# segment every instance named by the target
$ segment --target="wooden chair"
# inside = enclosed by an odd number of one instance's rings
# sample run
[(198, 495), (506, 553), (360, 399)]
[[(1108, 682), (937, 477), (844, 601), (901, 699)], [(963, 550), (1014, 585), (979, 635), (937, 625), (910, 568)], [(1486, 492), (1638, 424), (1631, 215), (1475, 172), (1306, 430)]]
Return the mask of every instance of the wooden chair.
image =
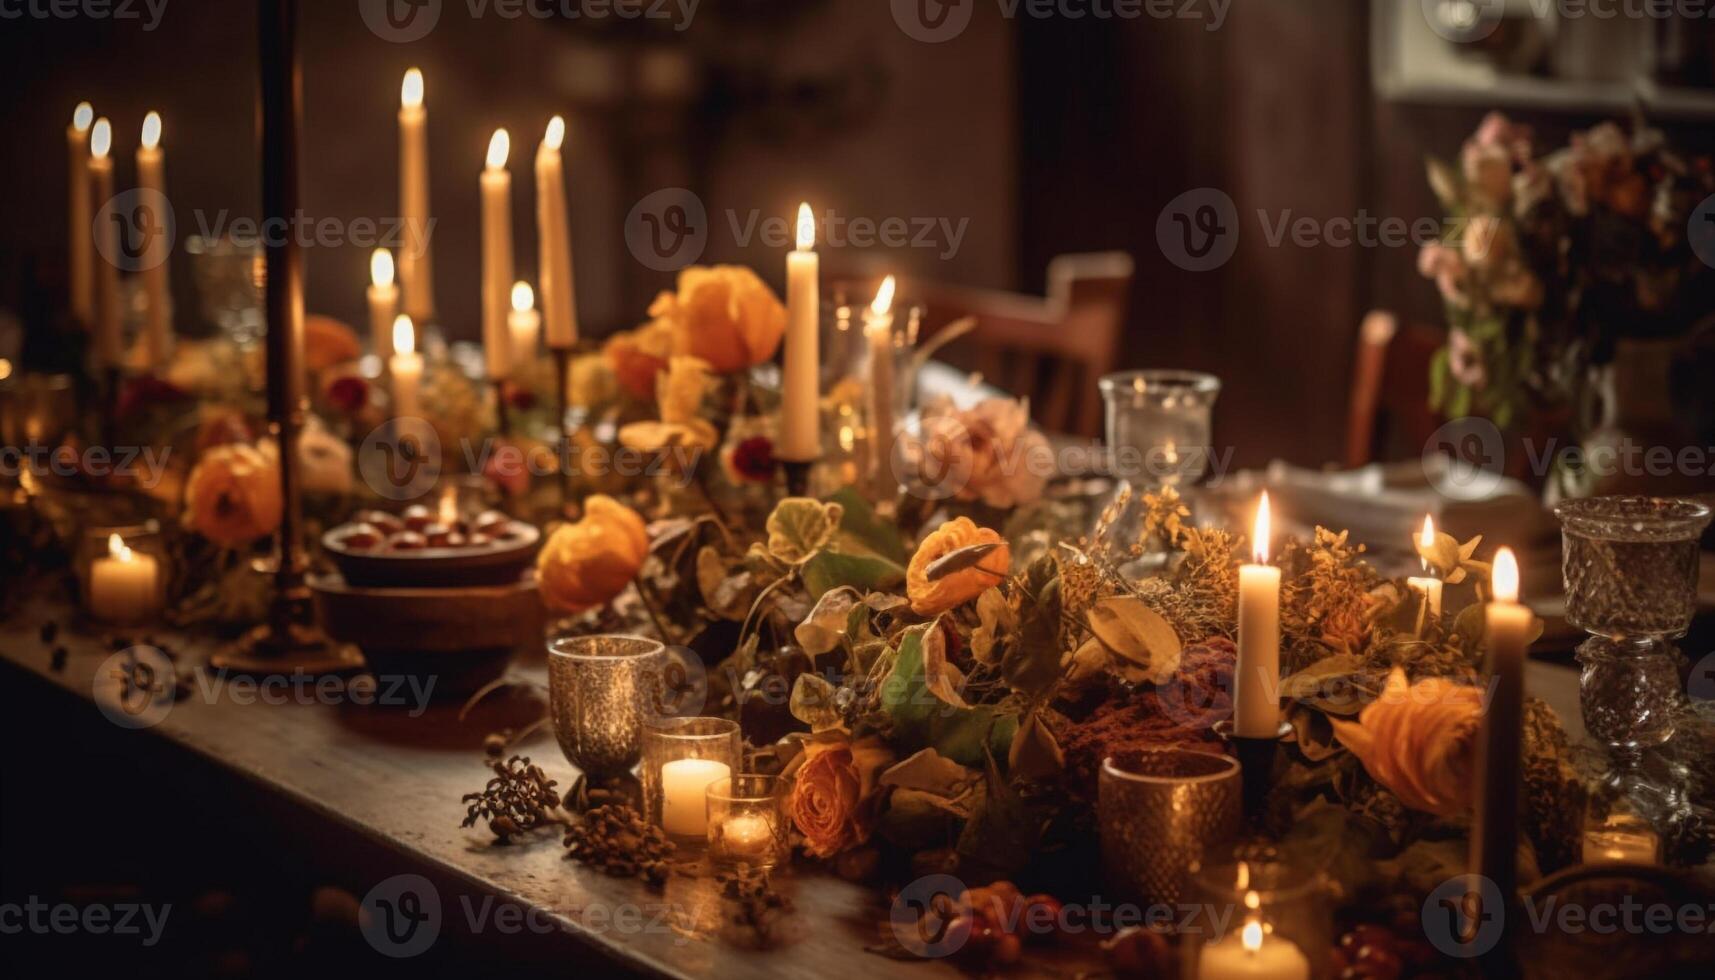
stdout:
[(1097, 380), (1114, 369), (1133, 273), (1133, 260), (1123, 252), (1059, 255), (1048, 264), (1046, 297), (913, 280), (901, 283), (901, 293), (925, 303), (922, 339), (960, 318), (975, 317), (977, 326), (967, 335), (951, 343), (939, 356), (962, 368), (979, 372), (986, 381), (1018, 397), (1029, 397), (1033, 421), (1046, 431), (1088, 436), (1100, 433), (1102, 410)]
[(1395, 314), (1378, 310), (1367, 315), (1360, 329), (1354, 365), (1344, 464), (1349, 468), (1359, 467), (1381, 458), (1419, 453), (1441, 421), (1429, 406), (1429, 368), (1432, 357), (1442, 344), (1441, 331), (1431, 327), (1411, 324), (1402, 329)]

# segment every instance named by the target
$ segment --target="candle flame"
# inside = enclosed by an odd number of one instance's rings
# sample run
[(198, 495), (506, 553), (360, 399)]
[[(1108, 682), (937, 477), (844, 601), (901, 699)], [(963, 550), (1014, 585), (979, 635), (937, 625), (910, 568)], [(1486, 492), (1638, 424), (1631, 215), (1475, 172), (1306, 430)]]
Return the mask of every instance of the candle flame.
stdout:
[(529, 312), (534, 306), (534, 292), (527, 282), (519, 281), (514, 284), (511, 293), (511, 303), (514, 311), (520, 313)]
[(81, 133), (88, 131), (93, 123), (95, 118), (92, 104), (85, 101), (77, 104), (74, 110), (72, 122), (74, 129)]
[(1269, 555), (1270, 513), (1268, 496), (1265, 490), (1261, 496), (1253, 528), (1252, 545), (1253, 557), (1258, 564), (1267, 564)]
[(798, 213), (796, 240), (797, 249), (803, 251), (811, 250), (814, 246), (816, 229), (813, 215), (807, 202), (801, 204)]
[(405, 108), (416, 108), (421, 106), (424, 100), (425, 89), (424, 78), (419, 68), (412, 67), (404, 73), (401, 89), (401, 105)]
[(1260, 908), (1260, 897), (1256, 891), (1252, 890), (1247, 890), (1244, 896), (1244, 903), (1247, 909), (1256, 910)]
[(451, 527), (457, 523), (458, 513), (458, 502), (456, 489), (448, 485), (443, 491), (439, 503), (438, 511), (439, 523)]
[(894, 276), (889, 275), (883, 281), (871, 306), (871, 312), (878, 317), (888, 315), (891, 311), (896, 291), (896, 281)]
[(1435, 528), (1433, 523), (1432, 516), (1426, 514), (1424, 522), (1419, 537), (1419, 545), (1423, 548), (1427, 549), (1434, 546), (1436, 535)]
[(162, 122), (159, 113), (155, 111), (149, 111), (146, 115), (142, 125), (141, 136), (141, 146), (145, 149), (153, 149), (158, 146), (162, 133)]
[(11, 361), (5, 358), (0, 358), (0, 381), (8, 379), (13, 374), (13, 367)]
[(132, 552), (117, 532), (109, 535), (108, 544), (110, 556), (119, 561), (127, 562), (133, 559)]
[(91, 129), (90, 147), (92, 155), (98, 159), (106, 159), (111, 148), (112, 138), (111, 122), (104, 117), (96, 120)]
[(496, 130), (491, 140), (487, 153), (487, 167), (492, 170), (503, 169), (506, 165), (510, 147), (509, 135), (506, 129), (502, 128)]
[(415, 332), (411, 318), (407, 315), (401, 314), (396, 319), (393, 326), (393, 343), (396, 353), (408, 355), (415, 353)]
[(566, 124), (564, 119), (561, 115), (556, 115), (548, 122), (543, 142), (551, 150), (558, 151), (562, 147), (566, 131)]
[(1516, 558), (1510, 548), (1502, 547), (1496, 553), (1492, 567), (1491, 580), (1495, 600), (1499, 602), (1514, 603), (1518, 601), (1520, 586), (1520, 573)]
[(392, 286), (395, 279), (395, 263), (390, 251), (385, 248), (376, 248), (372, 254), (371, 265), (372, 284), (377, 287)]
[(1244, 925), (1241, 931), (1241, 941), (1245, 950), (1250, 953), (1255, 953), (1259, 951), (1263, 942), (1263, 928), (1260, 922), (1253, 919)]

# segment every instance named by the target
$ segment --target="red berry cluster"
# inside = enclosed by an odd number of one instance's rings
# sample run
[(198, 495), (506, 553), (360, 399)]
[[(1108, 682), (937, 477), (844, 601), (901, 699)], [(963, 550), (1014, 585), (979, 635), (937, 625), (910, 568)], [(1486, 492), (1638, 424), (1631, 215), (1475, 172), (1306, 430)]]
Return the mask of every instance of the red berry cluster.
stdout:
[(967, 889), (960, 895), (956, 912), (943, 934), (942, 943), (956, 950), (959, 957), (976, 966), (1005, 966), (1017, 962), (1026, 942), (1050, 942), (1058, 932), (1062, 919), (1062, 904), (1048, 894), (1022, 895), (1015, 885), (1003, 880), (984, 886)]
[(1421, 939), (1407, 936), (1380, 924), (1359, 924), (1341, 936), (1333, 952), (1335, 976), (1343, 980), (1399, 980), (1403, 977), (1416, 975), (1435, 966), (1438, 957), (1433, 947)]

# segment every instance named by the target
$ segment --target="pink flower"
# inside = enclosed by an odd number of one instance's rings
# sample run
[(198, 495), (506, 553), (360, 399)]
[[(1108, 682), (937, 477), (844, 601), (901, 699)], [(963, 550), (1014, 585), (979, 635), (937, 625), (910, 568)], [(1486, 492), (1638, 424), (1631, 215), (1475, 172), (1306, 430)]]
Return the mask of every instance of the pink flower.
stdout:
[(921, 437), (903, 447), (918, 481), (962, 500), (981, 500), (989, 506), (1004, 508), (1030, 504), (1039, 499), (1055, 464), (1045, 436), (1030, 427), (1027, 403), (1003, 398), (988, 398), (967, 410), (957, 409), (949, 397), (932, 398), (922, 409)]
[(1473, 199), (1480, 205), (1491, 210), (1504, 210), (1510, 202), (1512, 191), (1513, 160), (1507, 148), (1499, 145), (1484, 145), (1469, 140), (1461, 151), (1461, 168)]
[(1454, 379), (1463, 386), (1479, 391), (1486, 386), (1487, 380), (1486, 368), (1480, 347), (1462, 330), (1455, 328), (1449, 333), (1449, 368)]
[(1475, 215), (1468, 219), (1461, 243), (1463, 258), (1472, 268), (1486, 270), (1498, 268), (1514, 255), (1514, 244), (1510, 227), (1499, 218), (1491, 215)]
[(1469, 302), (1464, 290), (1468, 271), (1464, 259), (1459, 250), (1440, 243), (1433, 243), (1425, 246), (1419, 254), (1418, 269), (1423, 276), (1434, 280), (1441, 295), (1447, 302), (1460, 308), (1466, 307)]

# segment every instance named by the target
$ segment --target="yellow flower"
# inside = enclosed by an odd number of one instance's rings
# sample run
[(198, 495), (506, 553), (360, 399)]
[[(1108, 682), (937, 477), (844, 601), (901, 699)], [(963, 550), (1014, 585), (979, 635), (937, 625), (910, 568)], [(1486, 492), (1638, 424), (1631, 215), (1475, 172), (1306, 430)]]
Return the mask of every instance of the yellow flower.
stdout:
[(548, 607), (565, 612), (577, 612), (607, 603), (621, 593), (634, 578), (646, 558), (649, 542), (644, 522), (637, 513), (607, 495), (592, 495), (586, 499), (583, 519), (557, 528), (542, 548), (537, 561), (539, 588)]
[(240, 443), (215, 446), (202, 454), (186, 482), (184, 522), (187, 528), (222, 546), (235, 548), (247, 545), (276, 531), (282, 518), (282, 502), (276, 451), (270, 443), (261, 447)]
[(788, 803), (792, 821), (805, 838), (807, 852), (826, 859), (869, 840), (874, 807), (868, 805), (875, 797), (878, 772), (893, 762), (893, 753), (876, 736), (868, 736), (855, 742), (843, 739), (808, 742), (797, 761)]
[(304, 317), (303, 363), (306, 370), (314, 375), (336, 365), (357, 360), (362, 356), (362, 346), (355, 331), (344, 322), (322, 315), (312, 314)]
[[(908, 564), (906, 585), (913, 611), (925, 616), (938, 614), (978, 596), (1007, 575), (1011, 560), (1009, 547), (996, 531), (979, 527), (966, 517), (958, 517), (943, 524), (923, 540)], [(998, 546), (974, 564), (930, 581), (927, 573), (930, 565), (953, 551), (980, 544), (993, 544)]]
[(1337, 738), (1359, 758), (1370, 776), (1396, 794), (1408, 807), (1440, 816), (1452, 816), (1470, 807), (1477, 733), (1483, 708), (1480, 689), (1444, 678), (1427, 678), (1410, 685), (1402, 668), (1395, 667), (1380, 698), (1363, 709), (1356, 723), (1330, 717)]
[(630, 395), (642, 401), (655, 398), (658, 373), (666, 369), (673, 345), (672, 325), (667, 320), (655, 319), (633, 331), (616, 334), (604, 344), (603, 353), (621, 387)]
[(713, 448), (719, 440), (719, 433), (711, 423), (700, 417), (701, 406), (708, 382), (708, 364), (697, 357), (672, 356), (662, 380), (657, 383), (660, 421), (635, 422), (622, 427), (619, 436), (621, 443), (628, 448), (643, 452), (655, 452), (669, 446), (682, 446), (704, 450)]
[(701, 357), (716, 373), (733, 373), (772, 359), (785, 331), (786, 309), (768, 286), (749, 268), (738, 266), (690, 267), (680, 271), (677, 293), (662, 293), (651, 307), (650, 314), (671, 324), (674, 354)]

